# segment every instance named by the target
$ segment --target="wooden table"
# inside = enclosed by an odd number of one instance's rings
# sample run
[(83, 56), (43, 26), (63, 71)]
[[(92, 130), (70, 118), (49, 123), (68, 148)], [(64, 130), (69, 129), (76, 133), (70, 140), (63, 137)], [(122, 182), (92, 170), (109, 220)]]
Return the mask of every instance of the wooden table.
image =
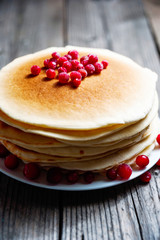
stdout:
[[(140, 183), (138, 179), (114, 188), (87, 192), (62, 192), (36, 188), (13, 180), (0, 173), (0, 240), (30, 240), (34, 239), (57, 240), (129, 240), (156, 240), (160, 239), (160, 168), (154, 167), (151, 171), (152, 175), (152, 179), (149, 184), (145, 185)], [(0, 68), (16, 57), (51, 46), (62, 46), (68, 44), (82, 46), (108, 48), (130, 57), (140, 64), (150, 68), (155, 71), (160, 75), (159, 55), (160, 51), (160, 0), (154, 0), (115, 0), (101, 1), (95, 0), (37, 0), (0, 0)], [(160, 94), (160, 82), (157, 87)]]

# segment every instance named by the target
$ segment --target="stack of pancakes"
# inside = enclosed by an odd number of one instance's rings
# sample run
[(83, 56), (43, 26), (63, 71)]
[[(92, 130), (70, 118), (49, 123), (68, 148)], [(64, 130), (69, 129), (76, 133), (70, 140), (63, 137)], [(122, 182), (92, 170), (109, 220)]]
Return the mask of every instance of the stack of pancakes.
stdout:
[[(63, 169), (100, 172), (104, 170), (118, 165), (125, 162), (130, 164), (134, 161), (136, 156), (142, 154), (148, 155), (153, 149), (155, 145), (155, 141), (158, 131), (158, 100), (156, 92), (156, 85), (157, 75), (148, 69), (143, 68), (128, 58), (107, 50), (101, 49), (91, 49), (68, 46), (64, 48), (50, 48), (33, 54), (18, 58), (3, 68), (0, 72), (0, 138), (2, 143), (9, 151), (17, 156), (24, 162), (35, 162), (45, 168), (57, 166)], [(46, 58), (50, 58), (53, 51), (59, 52), (63, 57), (71, 48), (79, 51), (80, 57), (92, 53), (97, 54), (100, 61), (107, 59), (109, 63), (108, 68), (103, 70), (100, 74), (88, 76), (84, 79), (79, 87), (75, 89), (70, 84), (60, 85), (57, 79), (50, 80), (46, 79), (45, 69), (43, 69), (43, 62)], [(39, 75), (34, 77), (30, 75), (30, 69), (32, 65), (39, 65), (42, 69)]]

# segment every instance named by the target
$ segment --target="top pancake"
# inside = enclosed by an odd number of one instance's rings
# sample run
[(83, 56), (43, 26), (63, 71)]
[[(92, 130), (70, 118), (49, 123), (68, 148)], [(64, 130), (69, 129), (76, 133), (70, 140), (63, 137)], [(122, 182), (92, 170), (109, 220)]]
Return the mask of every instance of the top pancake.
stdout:
[[(89, 130), (104, 127), (113, 127), (120, 124), (129, 124), (138, 121), (146, 116), (151, 109), (154, 100), (155, 86), (157, 75), (148, 69), (143, 68), (138, 65), (128, 58), (104, 49), (91, 49), (75, 47), (66, 47), (64, 48), (50, 48), (39, 52), (16, 59), (5, 67), (0, 72), (0, 110), (13, 119), (26, 124), (47, 128), (70, 130)], [(45, 69), (43, 69), (39, 75), (34, 77), (30, 76), (30, 69), (32, 65), (38, 65), (43, 68), (43, 59), (50, 58), (53, 51), (58, 51), (62, 56), (67, 53), (70, 49), (75, 49), (79, 51), (80, 57), (92, 53), (97, 53), (100, 62), (105, 59), (109, 61), (109, 66), (99, 74), (90, 76), (84, 79), (81, 85), (76, 89), (72, 88), (70, 84), (59, 86), (57, 78), (49, 81), (46, 78)]]

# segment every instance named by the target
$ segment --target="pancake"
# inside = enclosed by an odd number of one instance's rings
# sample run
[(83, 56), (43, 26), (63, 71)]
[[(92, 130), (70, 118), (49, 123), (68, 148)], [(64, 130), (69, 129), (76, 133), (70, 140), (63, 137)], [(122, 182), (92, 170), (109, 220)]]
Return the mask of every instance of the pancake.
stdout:
[[(80, 56), (86, 55), (91, 52), (98, 54), (100, 61), (106, 59), (109, 61), (109, 67), (101, 72), (101, 74), (89, 76), (83, 82), (77, 89), (73, 89), (70, 85), (59, 86), (57, 79), (46, 81), (45, 69), (41, 71), (40, 75), (33, 77), (30, 76), (30, 67), (35, 64), (43, 68), (43, 60), (50, 57), (51, 54), (55, 49), (63, 55), (66, 54), (71, 47), (64, 48), (52, 48), (19, 58), (15, 60), (3, 68), (0, 72), (0, 111), (12, 119), (18, 122), (41, 128), (51, 129), (77, 130), (81, 134), (81, 130), (86, 130), (97, 129), (105, 127), (112, 127), (116, 128), (120, 126), (133, 123), (145, 117), (151, 109), (153, 102), (157, 75), (148, 69), (142, 68), (131, 60), (118, 54), (112, 52), (108, 50), (77, 48), (80, 52)], [(38, 132), (41, 136), (42, 131)]]

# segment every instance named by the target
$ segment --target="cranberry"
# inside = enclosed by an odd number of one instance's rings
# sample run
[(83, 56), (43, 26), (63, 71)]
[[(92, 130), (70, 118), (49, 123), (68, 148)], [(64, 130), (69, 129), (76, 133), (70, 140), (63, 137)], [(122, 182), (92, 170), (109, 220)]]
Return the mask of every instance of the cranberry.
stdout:
[(98, 62), (97, 62), (94, 64), (95, 68), (95, 73), (100, 73), (103, 69), (103, 64)]
[(160, 145), (160, 135), (159, 133), (156, 139), (159, 145)]
[(15, 155), (11, 154), (7, 156), (4, 161), (5, 166), (9, 169), (13, 169), (17, 168), (19, 164), (19, 160)]
[(60, 83), (64, 84), (68, 82), (69, 80), (69, 74), (65, 73), (67, 72), (62, 72), (58, 75), (59, 81)]
[(124, 163), (125, 164), (120, 164), (117, 169), (117, 173), (121, 178), (125, 179), (129, 179), (129, 177), (130, 177), (132, 173), (132, 169), (129, 165)]
[(92, 64), (96, 63), (98, 60), (98, 58), (96, 54), (90, 54), (88, 55), (89, 59), (89, 63)]
[(149, 158), (147, 156), (143, 155), (139, 155), (136, 159), (136, 164), (140, 167), (142, 168), (147, 166), (149, 163)]
[(70, 72), (72, 70), (72, 66), (71, 62), (67, 61), (65, 61), (62, 66), (67, 69), (67, 72)]
[(117, 171), (115, 169), (111, 168), (112, 169), (108, 169), (106, 172), (106, 176), (109, 178), (107, 179), (115, 180), (117, 177)]
[(67, 53), (72, 57), (73, 61), (74, 59), (78, 59), (79, 55), (78, 51), (74, 50), (71, 50)]
[(160, 159), (159, 159), (156, 164), (158, 166), (160, 166)]
[(0, 157), (4, 157), (8, 155), (9, 153), (9, 152), (1, 143), (0, 146)]
[(79, 69), (78, 71), (82, 76), (82, 78), (85, 78), (87, 75), (87, 71), (84, 69)]
[(92, 75), (95, 71), (95, 69), (94, 65), (90, 64), (89, 64), (85, 66), (85, 70), (87, 71), (88, 75)]
[(73, 81), (73, 85), (74, 87), (78, 87), (81, 83), (81, 79), (77, 78), (76, 77)]
[(50, 61), (50, 59), (45, 59), (44, 61), (44, 65), (47, 69), (48, 67), (48, 65)]
[(79, 177), (78, 173), (76, 171), (73, 171), (69, 172), (66, 176), (68, 182), (72, 184), (76, 183), (78, 181)]
[(102, 61), (103, 67), (105, 70), (109, 64), (107, 60), (104, 60)]
[(140, 180), (143, 182), (148, 183), (151, 179), (151, 173), (147, 171), (148, 172), (146, 172), (140, 176)]
[(40, 174), (40, 170), (39, 166), (35, 163), (27, 163), (29, 164), (25, 164), (23, 171), (23, 172), (26, 177), (27, 178), (31, 180), (34, 179), (38, 178)]
[(56, 69), (56, 63), (54, 61), (50, 61), (48, 64), (48, 68), (52, 69)]
[(79, 65), (79, 61), (77, 60), (72, 60), (70, 61), (72, 65), (72, 70), (74, 70), (72, 71), (77, 70), (77, 66)]
[(83, 64), (79, 63), (76, 68), (76, 70), (83, 69), (84, 69), (84, 68)]
[(55, 59), (59, 59), (60, 58), (60, 54), (57, 52), (53, 52), (52, 54), (52, 58)]
[(68, 54), (64, 55), (64, 58), (65, 56), (68, 60), (69, 61), (73, 60), (72, 59), (72, 56)]
[(51, 69), (50, 69), (46, 70), (46, 72), (47, 78), (52, 79), (54, 78), (56, 74), (55, 70)]
[(54, 167), (50, 169), (49, 169), (47, 173), (47, 180), (48, 182), (56, 184), (60, 182), (61, 181), (63, 176), (61, 170), (58, 168)]
[(84, 56), (80, 58), (80, 63), (84, 65), (82, 66), (86, 66), (89, 62), (89, 57), (88, 56)]
[(58, 73), (65, 72), (67, 73), (67, 69), (63, 67), (59, 67), (58, 69)]
[(83, 178), (84, 176), (84, 181), (89, 184), (93, 182), (95, 178), (95, 176), (93, 172), (87, 171), (89, 172), (84, 173)]
[(34, 76), (39, 75), (40, 71), (41, 73), (41, 68), (39, 66), (35, 65), (34, 64), (31, 68), (31, 72)]
[(75, 79), (80, 79), (81, 81), (82, 77), (82, 76), (80, 72), (76, 71), (72, 71), (70, 74), (71, 81), (73, 81)]
[(57, 62), (57, 65), (62, 66), (65, 61), (67, 61), (69, 60), (65, 57), (60, 57)]

